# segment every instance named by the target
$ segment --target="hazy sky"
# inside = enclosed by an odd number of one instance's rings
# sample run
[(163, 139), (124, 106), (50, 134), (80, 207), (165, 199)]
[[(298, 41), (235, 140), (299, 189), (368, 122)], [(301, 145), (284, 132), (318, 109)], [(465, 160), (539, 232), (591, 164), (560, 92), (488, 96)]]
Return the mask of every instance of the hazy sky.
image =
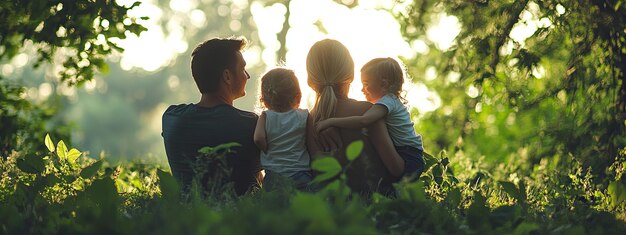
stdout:
[[(310, 46), (320, 39), (331, 38), (341, 41), (348, 47), (355, 61), (355, 81), (351, 85), (350, 97), (364, 101), (358, 72), (361, 66), (369, 60), (378, 57), (411, 57), (416, 53), (425, 52), (426, 48), (425, 44), (415, 43), (410, 45), (402, 39), (398, 22), (390, 13), (378, 8), (391, 9), (399, 12), (407, 7), (390, 0), (360, 0), (358, 6), (352, 9), (330, 0), (291, 0), (290, 30), (287, 37), (287, 57), (286, 66), (295, 70), (300, 82), (303, 94), (302, 107), (311, 107), (314, 98), (312, 92), (306, 85), (305, 58)], [(189, 46), (183, 37), (182, 31), (173, 30), (167, 37), (156, 23), (162, 11), (149, 1), (145, 1), (135, 12), (138, 15), (150, 15), (152, 19), (144, 24), (150, 29), (138, 38), (132, 36), (121, 45), (126, 48), (121, 60), (122, 68), (129, 69), (136, 67), (149, 71), (154, 71), (167, 64), (178, 53), (184, 52)], [(270, 68), (274, 66), (276, 52), (279, 47), (276, 35), (281, 29), (286, 8), (280, 3), (265, 7), (262, 3), (255, 2), (249, 6), (258, 29), (261, 42), (265, 47), (263, 51), (254, 47), (243, 54), (249, 64), (264, 63)], [(438, 97), (421, 84), (406, 83), (405, 88), (408, 92), (409, 105), (418, 108), (422, 112), (431, 111), (439, 106)], [(439, 24), (428, 31), (428, 37), (437, 39), (437, 46), (443, 49), (449, 48), (460, 27), (455, 17), (442, 16)], [(169, 4), (174, 10), (188, 12), (193, 23), (204, 24), (202, 14), (193, 10), (193, 1), (179, 0)], [(328, 33), (322, 33), (314, 23), (319, 20)], [(248, 4), (244, 1), (235, 1), (235, 4)], [(435, 76), (427, 73), (423, 76)], [(238, 28), (236, 24), (230, 28)], [(156, 51), (152, 48), (161, 48)]]

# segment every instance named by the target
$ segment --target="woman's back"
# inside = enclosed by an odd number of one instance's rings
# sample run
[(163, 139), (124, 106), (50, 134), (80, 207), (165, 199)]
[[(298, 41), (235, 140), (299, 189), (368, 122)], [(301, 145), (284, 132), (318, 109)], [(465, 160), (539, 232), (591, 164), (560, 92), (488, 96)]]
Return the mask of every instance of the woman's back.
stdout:
[[(386, 168), (381, 159), (374, 146), (375, 144), (365, 130), (349, 129), (340, 129), (340, 134), (344, 147), (333, 154), (344, 168), (347, 163), (345, 148), (351, 143), (358, 140), (364, 141), (364, 146), (360, 156), (356, 159), (346, 171), (348, 179), (348, 185), (354, 190), (361, 193), (374, 192), (388, 193), (391, 188), (391, 183), (395, 180)], [(335, 107), (335, 117), (344, 117), (361, 115), (367, 111), (372, 105), (371, 103), (349, 99), (339, 99)], [(376, 123), (375, 125), (384, 125), (384, 123)]]
[[(372, 104), (348, 99), (349, 85), (354, 79), (354, 63), (348, 49), (338, 41), (330, 39), (325, 39), (315, 43), (311, 48), (307, 56), (307, 84), (317, 93), (317, 99), (312, 111), (312, 117), (307, 124), (307, 145), (314, 158), (320, 148), (320, 143), (328, 143), (327, 139), (319, 139), (312, 134), (316, 132), (315, 123), (333, 117), (344, 117), (361, 115), (369, 109)], [(405, 163), (395, 150), (390, 138), (383, 120), (379, 120), (367, 128), (369, 133), (365, 134), (360, 130), (340, 129), (340, 136), (345, 146), (332, 154), (344, 167), (348, 164), (345, 154), (345, 147), (354, 141), (360, 140), (364, 141), (364, 147), (360, 157), (355, 160), (346, 171), (348, 178), (348, 184), (354, 191), (368, 193), (374, 191), (385, 193), (392, 191), (391, 182), (398, 179), (390, 176), (392, 172), (396, 176), (401, 176)], [(331, 136), (337, 132), (330, 132)], [(329, 141), (333, 144), (337, 141)], [(322, 146), (326, 148), (330, 146)]]

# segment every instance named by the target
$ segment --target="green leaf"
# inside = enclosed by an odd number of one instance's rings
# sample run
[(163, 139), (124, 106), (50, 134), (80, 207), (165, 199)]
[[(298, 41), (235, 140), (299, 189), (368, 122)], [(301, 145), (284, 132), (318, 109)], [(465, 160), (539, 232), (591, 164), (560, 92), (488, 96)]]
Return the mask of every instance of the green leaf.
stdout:
[(440, 164), (438, 164), (432, 168), (433, 179), (437, 184), (441, 185), (443, 181), (443, 171), (444, 173), (443, 166)]
[(99, 207), (109, 212), (115, 212), (118, 202), (119, 195), (116, 188), (114, 180), (109, 177), (105, 177), (100, 179), (94, 180), (92, 184), (84, 191), (88, 195), (91, 205)]
[(516, 227), (512, 234), (531, 234), (531, 232), (535, 231), (540, 229), (540, 226), (537, 224), (529, 222), (523, 222)]
[(62, 182), (60, 178), (53, 174), (48, 174), (43, 178), (46, 186), (51, 187), (58, 183)]
[(61, 177), (63, 178), (62, 179), (67, 183), (74, 183), (72, 182), (76, 181), (77, 177), (74, 175), (65, 175)]
[(489, 216), (489, 221), (493, 227), (500, 227), (508, 223), (513, 223), (517, 221), (521, 215), (522, 210), (520, 206), (516, 205), (504, 205), (494, 209)]
[(431, 167), (438, 162), (436, 158), (430, 154), (426, 152), (424, 152), (424, 159), (426, 164), (425, 167), (426, 172)]
[(328, 232), (326, 231), (337, 231), (337, 225), (333, 219), (333, 212), (326, 201), (321, 197), (315, 195), (302, 193), (298, 193), (293, 197), (290, 209), (292, 211), (288, 214), (292, 214), (294, 217), (307, 222), (311, 225), (304, 227), (303, 234), (323, 234)]
[(565, 224), (560, 226), (559, 226), (551, 231), (550, 230), (550, 234), (559, 234), (578, 235), (583, 235), (587, 234), (584, 227), (580, 225)]
[(78, 150), (74, 148), (70, 149), (67, 155), (67, 158), (69, 162), (75, 162), (76, 160), (82, 153)]
[(468, 224), (472, 229), (476, 230), (482, 227), (489, 225), (488, 221), (489, 215), (489, 209), (486, 205), (486, 198), (477, 191), (474, 196), (474, 201), (467, 210), (467, 220)]
[(342, 186), (340, 181), (335, 180), (328, 184), (324, 186), (324, 190), (335, 191), (339, 191)]
[(103, 163), (102, 160), (99, 160), (89, 166), (86, 167), (81, 170), (80, 175), (84, 179), (93, 177), (98, 171), (101, 167)]
[(521, 197), (520, 200), (521, 203), (526, 203), (528, 197), (527, 196), (525, 185), (523, 180), (520, 180), (518, 183), (518, 192), (519, 192)]
[(609, 184), (608, 189), (608, 194), (610, 195), (613, 206), (617, 206), (622, 204), (626, 199), (626, 188), (623, 184), (618, 181), (614, 181)]
[(339, 163), (335, 158), (331, 157), (326, 157), (314, 161), (311, 165), (312, 169), (322, 172), (323, 173), (317, 176), (316, 175), (314, 182), (319, 182), (327, 180), (334, 177), (339, 173), (340, 173), (342, 169), (340, 164)]
[(129, 8), (130, 9), (141, 5), (141, 2), (137, 1), (138, 2), (134, 2)]
[(401, 199), (409, 201), (414, 202), (422, 203), (425, 202), (426, 198), (424, 182), (422, 181), (418, 181), (414, 183), (400, 184), (398, 184), (394, 187), (397, 189)]
[(57, 155), (58, 155), (61, 160), (62, 158), (62, 160), (67, 158), (67, 155), (68, 151), (66, 146), (62, 139), (60, 140), (57, 145)]
[(449, 163), (449, 158), (445, 157), (443, 158), (442, 158), (440, 163), (444, 166), (447, 166)]
[(361, 140), (357, 140), (348, 145), (347, 149), (346, 150), (346, 156), (349, 161), (352, 161), (359, 157), (362, 150), (364, 146), (364, 142)]
[(103, 74), (108, 74), (110, 70), (110, 68), (108, 64), (106, 63), (104, 63), (98, 66), (99, 71)]
[(55, 148), (54, 144), (49, 135), (50, 134), (46, 134), (45, 139), (45, 144), (48, 149), (50, 152), (54, 152)]
[(453, 207), (451, 208), (457, 208), (459, 205), (461, 201), (461, 192), (457, 187), (453, 188), (449, 191), (444, 200), (444, 202), (451, 206)]
[(474, 176), (471, 181), (472, 184), (477, 184), (481, 182), (482, 180), (490, 178), (489, 177), (489, 175), (488, 175), (483, 172), (479, 171)]
[(501, 184), (504, 190), (507, 194), (513, 198), (517, 199), (519, 201), (517, 202), (522, 201), (522, 196), (518, 188), (512, 182), (502, 181), (498, 181), (499, 184)]
[(180, 194), (180, 190), (178, 184), (176, 180), (171, 174), (160, 169), (157, 169), (157, 175), (159, 178), (159, 185), (163, 198), (167, 200), (175, 200), (179, 198)]
[(38, 174), (44, 171), (46, 162), (45, 161), (42, 157), (35, 154), (27, 154), (27, 155), (23, 157), (16, 160), (16, 164), (18, 168), (19, 169), (24, 172), (34, 174)]
[(198, 150), (198, 152), (203, 154), (206, 155), (210, 155), (217, 154), (223, 151), (223, 153), (227, 153), (234, 152), (232, 149), (236, 147), (240, 147), (242, 145), (241, 144), (234, 142), (230, 142), (232, 143), (227, 143), (218, 145), (214, 147), (204, 147)]

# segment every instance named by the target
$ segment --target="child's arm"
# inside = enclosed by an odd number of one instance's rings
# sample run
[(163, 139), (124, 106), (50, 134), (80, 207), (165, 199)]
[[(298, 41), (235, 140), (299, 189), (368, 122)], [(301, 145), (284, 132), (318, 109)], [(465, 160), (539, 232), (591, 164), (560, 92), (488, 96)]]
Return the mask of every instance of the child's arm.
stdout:
[(266, 116), (265, 112), (262, 112), (262, 113), (258, 119), (257, 122), (254, 134), (254, 142), (260, 150), (262, 150), (265, 154), (267, 151), (267, 144), (265, 126), (266, 120)]
[(339, 118), (331, 118), (318, 122), (316, 127), (316, 131), (319, 132), (323, 130), (332, 126), (342, 128), (357, 129), (367, 127), (378, 120), (384, 118), (388, 112), (387, 108), (383, 105), (373, 105), (370, 109), (366, 111), (363, 115), (359, 116), (355, 116)]

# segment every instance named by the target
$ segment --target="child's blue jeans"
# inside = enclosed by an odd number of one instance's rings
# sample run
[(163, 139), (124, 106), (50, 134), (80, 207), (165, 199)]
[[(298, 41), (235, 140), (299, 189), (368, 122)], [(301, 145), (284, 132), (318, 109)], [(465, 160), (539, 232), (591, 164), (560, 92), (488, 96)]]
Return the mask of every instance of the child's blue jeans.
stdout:
[(399, 155), (404, 159), (405, 163), (404, 173), (403, 176), (408, 177), (412, 180), (417, 180), (424, 171), (425, 169), (425, 161), (423, 155), (423, 150), (410, 146), (394, 146)]
[(296, 173), (290, 177), (285, 177), (275, 172), (269, 170), (265, 170), (265, 175), (263, 184), (263, 188), (267, 191), (271, 191), (276, 189), (280, 187), (284, 187), (286, 183), (292, 183), (295, 188), (302, 191), (311, 191), (311, 183), (313, 179), (311, 172), (307, 171), (300, 171)]

